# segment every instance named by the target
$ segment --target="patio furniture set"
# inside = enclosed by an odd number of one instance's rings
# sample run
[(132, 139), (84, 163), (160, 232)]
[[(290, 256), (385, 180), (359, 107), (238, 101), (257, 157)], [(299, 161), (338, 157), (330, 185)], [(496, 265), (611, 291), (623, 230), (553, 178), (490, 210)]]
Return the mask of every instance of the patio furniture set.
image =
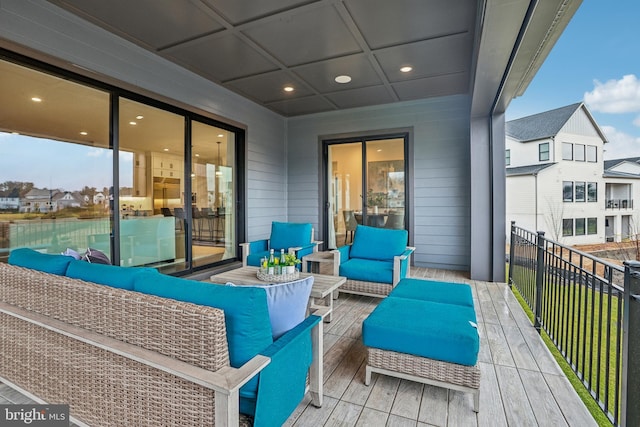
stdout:
[[(408, 278), (412, 248), (407, 246), (407, 231), (357, 225), (353, 244), (327, 252), (318, 252), (311, 224), (273, 223), (271, 239), (243, 244), (243, 268), (212, 276), (209, 283), (163, 275), (150, 268), (130, 268), (86, 263), (61, 255), (42, 254), (30, 249), (16, 249), (10, 253), (9, 264), (0, 264), (0, 380), (42, 402), (69, 404), (73, 417), (90, 425), (140, 425), (195, 425), (235, 425), (252, 422), (257, 426), (282, 425), (309, 391), (314, 406), (322, 406), (322, 320), (331, 321), (334, 300), (341, 291), (385, 298), (363, 322), (363, 341), (367, 350), (366, 385), (374, 372), (474, 393), (474, 410), (478, 412), (479, 372), (476, 364), (479, 346), (474, 307), (469, 286)], [(270, 285), (257, 283), (257, 263), (271, 248), (298, 254), (304, 268), (315, 272), (300, 272), (298, 281)], [(318, 274), (318, 264), (329, 263), (332, 274)]]

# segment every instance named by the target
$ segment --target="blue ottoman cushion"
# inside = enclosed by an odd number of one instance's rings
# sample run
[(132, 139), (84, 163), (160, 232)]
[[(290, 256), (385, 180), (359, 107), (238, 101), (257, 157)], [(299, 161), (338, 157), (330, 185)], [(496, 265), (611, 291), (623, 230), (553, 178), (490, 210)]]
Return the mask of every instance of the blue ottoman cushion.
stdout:
[(339, 268), (339, 275), (354, 280), (392, 284), (393, 280), (393, 261), (387, 261), (352, 258), (347, 261), (342, 263)]
[(465, 306), (473, 308), (474, 306), (471, 288), (468, 284), (444, 282), (429, 280), (410, 278), (405, 278), (400, 280), (389, 296), (451, 304)]
[(451, 363), (472, 366), (476, 365), (479, 348), (479, 339), (474, 308), (470, 307), (396, 297), (388, 297), (382, 301), (363, 323), (362, 332), (364, 346), (419, 356)]

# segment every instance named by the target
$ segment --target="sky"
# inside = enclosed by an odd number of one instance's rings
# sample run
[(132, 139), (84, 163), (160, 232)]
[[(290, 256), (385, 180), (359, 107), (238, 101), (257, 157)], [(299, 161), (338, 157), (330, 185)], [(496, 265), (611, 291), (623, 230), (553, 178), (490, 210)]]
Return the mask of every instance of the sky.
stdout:
[(607, 138), (604, 155), (605, 160), (640, 156), (640, 0), (584, 0), (523, 95), (513, 100), (506, 111), (506, 119), (511, 120), (583, 101)]

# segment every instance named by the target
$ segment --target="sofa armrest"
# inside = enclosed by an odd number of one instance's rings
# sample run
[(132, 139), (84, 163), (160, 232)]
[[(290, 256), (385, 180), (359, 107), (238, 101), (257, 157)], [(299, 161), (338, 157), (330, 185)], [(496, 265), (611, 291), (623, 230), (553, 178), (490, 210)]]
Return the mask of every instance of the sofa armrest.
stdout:
[(310, 369), (310, 389), (316, 406), (321, 405), (322, 387), (322, 329), (323, 325), (319, 316), (311, 315), (294, 328), (286, 333), (261, 353), (270, 359), (269, 369), (264, 369), (260, 374), (258, 386), (258, 395), (255, 412), (254, 425), (280, 425), (284, 423), (295, 409), (304, 396), (306, 389), (306, 379)]
[(242, 386), (270, 364), (270, 358), (263, 355), (257, 355), (251, 359), (239, 368), (225, 367), (213, 372), (156, 352), (131, 344), (27, 310), (5, 303), (0, 301), (0, 312), (79, 341), (170, 374), (215, 391), (215, 425), (235, 426), (239, 425), (239, 391)]
[(393, 279), (392, 286), (396, 286), (399, 281), (403, 278), (409, 276), (410, 272), (410, 260), (411, 254), (415, 251), (415, 247), (409, 247), (407, 246), (403, 254), (394, 257), (393, 275)]
[(245, 243), (240, 243), (242, 250), (242, 259), (243, 267), (247, 267), (247, 258), (250, 253), (260, 252), (268, 250), (269, 239), (263, 239)]
[(350, 251), (351, 247), (350, 245), (346, 245), (336, 249), (339, 253), (339, 265), (349, 260), (350, 258)]

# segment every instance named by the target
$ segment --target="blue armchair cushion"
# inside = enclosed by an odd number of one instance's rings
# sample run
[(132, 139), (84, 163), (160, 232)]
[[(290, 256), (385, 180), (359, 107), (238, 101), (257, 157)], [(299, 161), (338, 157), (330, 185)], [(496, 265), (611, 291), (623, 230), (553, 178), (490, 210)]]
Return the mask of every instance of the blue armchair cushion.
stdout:
[(363, 322), (362, 333), (365, 346), (414, 355), (447, 362), (471, 366), (476, 365), (479, 348), (479, 340), (474, 309), (470, 307), (397, 297), (386, 297)]
[(354, 239), (350, 252), (350, 258), (357, 258), (379, 260), (393, 260), (394, 256), (400, 255), (405, 251), (408, 240), (408, 232), (405, 230), (387, 229), (358, 225), (356, 228)]
[(311, 291), (314, 280), (314, 276), (310, 276), (296, 281), (267, 285), (261, 284), (251, 285), (256, 287), (265, 289), (266, 293), (273, 339), (276, 340), (288, 331), (292, 329), (305, 319)]
[(471, 288), (468, 284), (458, 283), (453, 283), (429, 280), (410, 278), (404, 278), (399, 281), (392, 291), (389, 296), (423, 300), (465, 306), (474, 308), (474, 306)]
[(60, 275), (65, 275), (68, 267), (73, 258), (69, 256), (54, 254), (44, 254), (29, 248), (20, 248), (11, 250), (8, 261), (9, 264), (32, 269), (48, 273)]
[(387, 283), (391, 285), (393, 281), (393, 261), (386, 261), (352, 258), (347, 261), (340, 264), (339, 271), (339, 275), (352, 280), (357, 280), (382, 283)]
[(285, 252), (292, 247), (303, 247), (311, 244), (311, 239), (312, 225), (309, 223), (300, 223), (278, 222), (273, 221), (272, 226), (270, 240), (270, 247), (278, 251), (285, 248)]
[(260, 264), (260, 260), (264, 257), (269, 257), (269, 251), (267, 250), (265, 251), (261, 251), (254, 253), (250, 252), (248, 256), (247, 257), (247, 265), (249, 266), (253, 266), (258, 267)]
[(68, 277), (128, 290), (134, 290), (134, 284), (136, 275), (146, 272), (159, 275), (156, 269), (148, 268), (131, 267), (129, 268), (103, 264), (89, 263), (84, 261), (72, 260), (66, 272), (66, 276)]
[[(266, 293), (264, 289), (246, 286), (231, 287), (195, 281), (159, 274), (145, 272), (135, 276), (134, 291), (222, 309), (225, 315), (226, 330), (229, 349), (230, 364), (234, 367), (240, 367), (267, 347), (273, 342), (268, 310)], [(257, 377), (246, 384), (243, 388), (250, 391), (255, 391), (257, 387)]]

